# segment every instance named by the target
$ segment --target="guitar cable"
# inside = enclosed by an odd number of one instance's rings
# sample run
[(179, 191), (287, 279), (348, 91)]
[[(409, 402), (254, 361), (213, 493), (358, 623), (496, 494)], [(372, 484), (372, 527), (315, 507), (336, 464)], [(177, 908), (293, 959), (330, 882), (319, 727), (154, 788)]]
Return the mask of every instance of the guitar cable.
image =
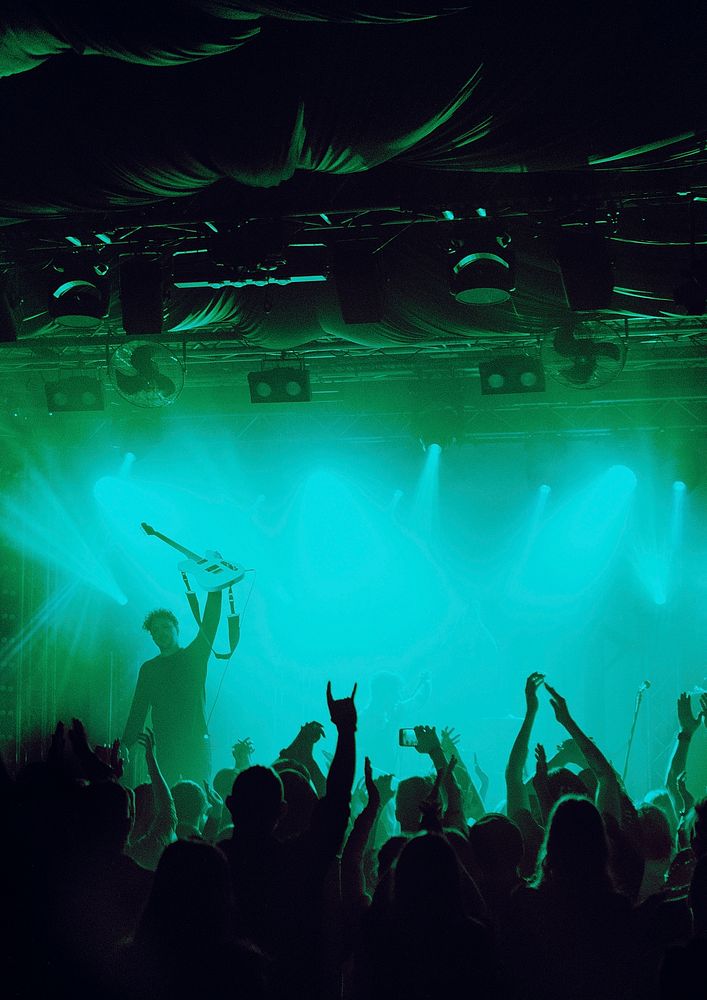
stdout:
[[(214, 711), (220, 696), (223, 684), (233, 656), (235, 652), (235, 646), (226, 660), (213, 702), (207, 718), (207, 730), (208, 728)], [(240, 617), (239, 626), (245, 620), (245, 613), (254, 588), (257, 571), (254, 569), (250, 570), (245, 570), (244, 572), (253, 574), (251, 585), (247, 594)], [(233, 609), (233, 596), (231, 591), (228, 595)]]

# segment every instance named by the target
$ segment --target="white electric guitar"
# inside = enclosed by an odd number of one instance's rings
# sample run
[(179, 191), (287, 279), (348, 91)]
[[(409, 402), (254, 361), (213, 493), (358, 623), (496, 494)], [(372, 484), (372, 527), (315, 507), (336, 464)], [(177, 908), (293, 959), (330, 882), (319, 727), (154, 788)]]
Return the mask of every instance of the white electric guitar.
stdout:
[(182, 573), (191, 574), (202, 589), (211, 592), (223, 590), (243, 579), (246, 571), (242, 568), (223, 559), (219, 552), (207, 550), (204, 556), (200, 556), (161, 533), (145, 522), (140, 525), (145, 533), (158, 538), (187, 557), (177, 565)]

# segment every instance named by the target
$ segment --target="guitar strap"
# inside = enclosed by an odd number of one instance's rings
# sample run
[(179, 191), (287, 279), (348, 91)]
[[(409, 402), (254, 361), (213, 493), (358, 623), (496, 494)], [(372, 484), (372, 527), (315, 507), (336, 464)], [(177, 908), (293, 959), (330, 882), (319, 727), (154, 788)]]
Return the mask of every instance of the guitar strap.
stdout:
[[(224, 653), (213, 651), (215, 657), (222, 660), (230, 660), (238, 644), (240, 636), (240, 617), (236, 612), (232, 585), (228, 588), (229, 610), (227, 620), (230, 650)], [(187, 599), (194, 618), (197, 624), (201, 629), (202, 621), (198, 598), (195, 592), (191, 588), (186, 572), (181, 571), (181, 575), (185, 585)]]

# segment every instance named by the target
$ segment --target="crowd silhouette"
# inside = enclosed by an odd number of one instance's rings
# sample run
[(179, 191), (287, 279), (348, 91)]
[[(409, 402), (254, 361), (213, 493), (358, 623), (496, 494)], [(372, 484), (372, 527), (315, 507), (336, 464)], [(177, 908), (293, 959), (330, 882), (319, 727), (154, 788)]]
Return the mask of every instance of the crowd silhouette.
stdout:
[[(505, 766), (507, 800), (501, 812), (486, 808), (487, 777), (476, 760), (470, 767), (460, 759), (458, 734), (426, 725), (414, 727), (420, 774), (397, 783), (391, 773), (374, 778), (374, 762), (363, 756), (363, 778), (355, 787), (358, 747), (356, 691), (339, 699), (326, 687), (326, 704), (337, 742), (328, 767), (321, 770), (312, 751), (325, 730), (321, 722), (307, 721), (275, 761), (257, 762), (257, 750), (247, 737), (234, 743), (232, 767), (217, 772), (213, 786), (183, 777), (169, 785), (160, 767), (160, 749), (149, 727), (140, 736), (150, 782), (129, 787), (118, 742), (109, 748), (92, 746), (80, 720), (57, 725), (42, 760), (0, 770), (3, 903), (0, 920), (4, 995), (20, 997), (93, 995), (123, 1000), (211, 997), (262, 1000), (426, 1000), (470, 997), (523, 1000), (665, 1000), (704, 995), (707, 948), (707, 797), (694, 801), (685, 783), (688, 746), (707, 716), (707, 693), (696, 715), (686, 693), (677, 700), (677, 734), (665, 784), (633, 802), (610, 761), (582, 728), (562, 695), (537, 671), (526, 679), (524, 716)], [(539, 744), (531, 755), (533, 723), (545, 698), (567, 735), (551, 760)]]

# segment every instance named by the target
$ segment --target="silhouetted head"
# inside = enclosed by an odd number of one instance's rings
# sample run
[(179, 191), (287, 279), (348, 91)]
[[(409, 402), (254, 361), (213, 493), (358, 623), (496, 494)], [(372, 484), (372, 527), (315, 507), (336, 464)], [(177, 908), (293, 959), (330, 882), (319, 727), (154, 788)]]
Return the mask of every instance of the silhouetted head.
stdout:
[(188, 780), (183, 780), (176, 783), (171, 790), (176, 812), (178, 823), (194, 827), (198, 830), (201, 830), (206, 817), (207, 801), (204, 789), (195, 782)]
[(482, 873), (488, 875), (504, 872), (515, 874), (523, 856), (524, 847), (521, 833), (516, 824), (502, 814), (488, 812), (469, 828), (469, 840), (475, 861)]
[(566, 795), (583, 796), (587, 796), (588, 790), (581, 777), (577, 775), (566, 767), (558, 767), (550, 770), (548, 774), (547, 784), (551, 801), (553, 804)]
[(276, 835), (279, 840), (287, 840), (304, 832), (309, 829), (313, 810), (318, 800), (316, 794), (309, 781), (296, 771), (284, 769), (279, 774), (283, 787), (283, 794), (287, 809), (277, 825)]
[(164, 608), (156, 608), (145, 617), (143, 624), (143, 629), (149, 632), (153, 640), (163, 654), (169, 654), (179, 649), (179, 630), (178, 621), (173, 612)]
[(215, 792), (225, 801), (232, 791), (232, 787), (235, 776), (235, 771), (231, 768), (225, 768), (218, 771), (213, 778), (212, 785)]
[(192, 949), (199, 943), (217, 943), (231, 930), (232, 904), (231, 883), (227, 861), (219, 849), (203, 841), (195, 840), (182, 840), (168, 845), (163, 852), (155, 872), (151, 893), (139, 926), (135, 939), (154, 945), (164, 945), (171, 949)]
[(667, 817), (663, 811), (655, 805), (644, 805), (637, 809), (643, 857), (647, 860), (657, 861), (670, 858), (673, 847), (673, 841)]
[(671, 838), (674, 840), (677, 834), (678, 824), (678, 818), (669, 792), (664, 788), (657, 788), (649, 791), (644, 797), (644, 804), (656, 806), (665, 814), (670, 828)]
[(308, 768), (301, 762), (293, 758), (281, 757), (273, 763), (272, 768), (279, 774), (286, 770), (291, 771), (295, 771), (309, 783), (311, 782), (311, 776)]
[(421, 816), (420, 803), (428, 797), (432, 789), (432, 783), (428, 778), (420, 777), (410, 777), (400, 781), (397, 789), (395, 803), (395, 815), (403, 833), (416, 833), (420, 831), (420, 824)]
[(228, 808), (231, 814), (236, 831), (244, 828), (271, 834), (285, 810), (283, 784), (278, 774), (271, 768), (260, 765), (255, 765), (239, 773), (234, 781), (232, 791), (226, 802)]
[(378, 881), (380, 882), (396, 861), (400, 853), (409, 839), (405, 836), (395, 836), (388, 839), (379, 849), (377, 858), (378, 876)]
[(413, 838), (406, 843), (399, 856), (394, 869), (393, 902), (398, 915), (405, 919), (426, 922), (433, 920), (458, 919), (464, 915), (457, 855), (444, 836), (426, 833)]
[(601, 889), (611, 887), (608, 871), (609, 848), (602, 817), (592, 802), (585, 798), (570, 796), (560, 800), (552, 810), (538, 861), (538, 874), (535, 885), (558, 884), (570, 884)]
[(598, 781), (594, 772), (589, 768), (585, 768), (580, 771), (579, 776), (583, 783), (586, 789), (586, 796), (593, 801), (596, 801), (596, 794), (598, 786)]

